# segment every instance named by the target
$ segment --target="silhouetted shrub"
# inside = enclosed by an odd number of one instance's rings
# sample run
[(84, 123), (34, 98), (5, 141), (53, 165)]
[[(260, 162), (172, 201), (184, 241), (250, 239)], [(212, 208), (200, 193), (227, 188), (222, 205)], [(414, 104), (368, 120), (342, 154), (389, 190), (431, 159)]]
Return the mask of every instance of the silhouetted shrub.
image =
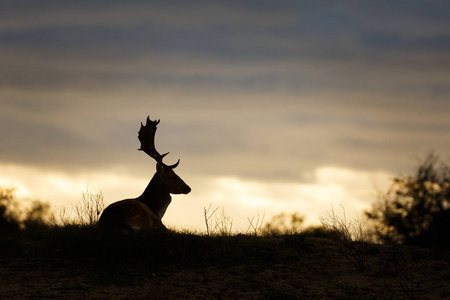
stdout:
[(336, 240), (338, 245), (339, 253), (359, 271), (365, 270), (367, 265), (367, 254), (368, 246), (366, 233), (363, 229), (360, 220), (356, 219), (349, 221), (347, 219), (344, 207), (342, 206), (342, 214), (336, 214), (332, 205), (332, 209), (319, 217), (324, 230), (326, 230), (330, 237)]
[(0, 231), (11, 231), (18, 230), (20, 225), (19, 218), (12, 207), (14, 203), (14, 189), (5, 189), (0, 187)]
[(25, 217), (22, 222), (23, 226), (26, 228), (34, 228), (39, 227), (48, 226), (48, 220), (50, 213), (50, 204), (36, 200), (34, 200), (31, 205), (31, 206), (25, 213)]
[(272, 219), (265, 224), (261, 229), (263, 234), (272, 235), (293, 234), (297, 234), (301, 232), (303, 228), (305, 217), (296, 212), (291, 214), (281, 213), (272, 217)]
[(90, 191), (87, 188), (86, 191), (82, 193), (82, 199), (80, 203), (73, 208), (76, 214), (77, 218), (76, 222), (80, 225), (85, 226), (96, 226), (101, 214), (105, 207), (103, 196), (101, 192), (95, 194)]
[(6, 232), (9, 231), (15, 231), (21, 229), (48, 225), (47, 221), (50, 213), (50, 204), (42, 202), (38, 200), (34, 200), (29, 208), (26, 208), (20, 205), (14, 193), (14, 188), (4, 188), (0, 187), (0, 231)]
[(432, 153), (418, 166), (415, 176), (402, 176), (396, 177), (387, 193), (382, 195), (377, 203), (373, 205), (372, 210), (365, 212), (366, 216), (374, 222), (374, 233), (377, 239), (383, 242), (390, 243), (411, 244), (425, 246), (436, 246), (449, 248), (450, 244), (450, 166), (440, 161), (437, 155)]

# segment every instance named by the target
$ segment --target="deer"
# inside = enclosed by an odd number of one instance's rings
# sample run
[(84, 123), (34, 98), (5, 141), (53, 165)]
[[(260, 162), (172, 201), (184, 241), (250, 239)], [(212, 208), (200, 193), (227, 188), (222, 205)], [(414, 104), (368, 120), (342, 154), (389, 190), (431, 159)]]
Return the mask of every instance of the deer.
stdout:
[(163, 158), (170, 153), (159, 154), (155, 147), (155, 134), (160, 120), (151, 121), (148, 115), (145, 126), (142, 123), (137, 136), (142, 146), (138, 150), (144, 152), (156, 161), (156, 172), (143, 192), (139, 197), (132, 199), (127, 199), (115, 202), (106, 207), (99, 218), (98, 224), (98, 228), (115, 229), (127, 232), (163, 230), (168, 230), (161, 221), (172, 199), (171, 194), (187, 194), (192, 190), (173, 170), (180, 164), (180, 158), (174, 165), (167, 165), (163, 162)]

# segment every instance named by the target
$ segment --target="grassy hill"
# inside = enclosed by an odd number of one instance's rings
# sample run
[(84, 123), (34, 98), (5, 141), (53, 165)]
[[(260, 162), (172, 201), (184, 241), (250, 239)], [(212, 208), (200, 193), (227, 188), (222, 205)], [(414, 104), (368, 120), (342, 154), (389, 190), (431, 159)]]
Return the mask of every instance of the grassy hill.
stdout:
[(319, 230), (290, 235), (258, 237), (249, 235), (219, 236), (213, 237), (186, 233), (168, 232), (125, 234), (114, 232), (102, 232), (90, 227), (65, 226), (61, 227), (49, 227), (0, 234), (0, 299), (232, 299), (450, 299), (450, 256), (447, 251), (443, 251), (403, 246), (391, 246), (357, 242), (345, 242)]

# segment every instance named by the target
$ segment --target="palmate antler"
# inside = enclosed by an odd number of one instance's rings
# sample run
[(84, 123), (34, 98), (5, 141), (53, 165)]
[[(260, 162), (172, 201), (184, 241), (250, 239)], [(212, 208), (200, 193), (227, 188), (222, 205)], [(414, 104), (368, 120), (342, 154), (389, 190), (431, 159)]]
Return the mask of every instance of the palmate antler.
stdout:
[(157, 124), (159, 124), (160, 120), (151, 121), (148, 116), (147, 118), (145, 127), (141, 121), (141, 126), (138, 134), (138, 138), (141, 143), (141, 148), (137, 150), (143, 151), (151, 157), (155, 159), (159, 164), (167, 168), (173, 169), (177, 167), (180, 161), (178, 158), (178, 162), (172, 165), (167, 165), (163, 163), (163, 159), (169, 152), (163, 154), (159, 154), (155, 147), (155, 135), (157, 127)]

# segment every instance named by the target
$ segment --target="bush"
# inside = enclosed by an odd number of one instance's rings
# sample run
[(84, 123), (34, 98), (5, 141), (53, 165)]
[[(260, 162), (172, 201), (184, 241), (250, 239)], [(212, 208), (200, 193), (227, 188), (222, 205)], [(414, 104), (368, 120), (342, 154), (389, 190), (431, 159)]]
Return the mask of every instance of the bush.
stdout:
[(419, 166), (414, 176), (402, 176), (396, 177), (387, 193), (381, 195), (379, 200), (370, 211), (365, 212), (366, 216), (374, 223), (374, 233), (377, 239), (386, 243), (412, 244), (423, 246), (436, 246), (449, 248), (450, 238), (450, 166), (440, 161), (437, 155), (431, 153)]
[(36, 200), (32, 201), (31, 206), (27, 209), (19, 205), (19, 202), (14, 193), (14, 188), (4, 188), (0, 187), (0, 231), (15, 231), (22, 228), (28, 228), (48, 225), (48, 220), (50, 208), (50, 204)]
[(20, 225), (19, 217), (16, 213), (14, 209), (12, 209), (15, 202), (14, 193), (14, 189), (5, 189), (0, 187), (0, 231), (11, 231), (18, 230)]
[(264, 235), (278, 235), (293, 234), (297, 234), (301, 233), (303, 229), (303, 224), (306, 216), (301, 215), (297, 212), (289, 214), (283, 213), (273, 216), (271, 220), (264, 225), (261, 230)]

